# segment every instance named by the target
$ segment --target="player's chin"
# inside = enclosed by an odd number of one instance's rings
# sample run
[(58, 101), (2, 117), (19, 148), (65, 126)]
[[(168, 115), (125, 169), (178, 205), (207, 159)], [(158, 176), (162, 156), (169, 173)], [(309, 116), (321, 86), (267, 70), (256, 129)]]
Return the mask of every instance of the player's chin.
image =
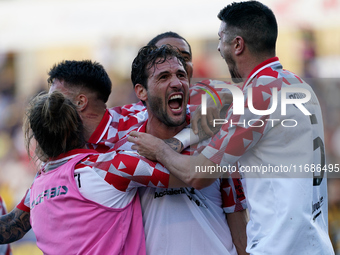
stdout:
[(168, 115), (169, 119), (170, 123), (171, 121), (172, 126), (180, 126), (185, 123), (186, 119), (186, 115), (184, 111), (180, 114), (175, 114), (177, 115), (170, 114)]

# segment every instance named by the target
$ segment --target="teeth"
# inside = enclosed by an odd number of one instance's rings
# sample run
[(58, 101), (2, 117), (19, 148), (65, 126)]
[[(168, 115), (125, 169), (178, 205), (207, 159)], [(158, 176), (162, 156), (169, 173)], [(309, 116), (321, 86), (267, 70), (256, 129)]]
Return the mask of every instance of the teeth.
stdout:
[(181, 105), (180, 107), (176, 109), (173, 109), (171, 110), (178, 111), (182, 109)]
[(175, 95), (171, 97), (170, 100), (178, 99), (182, 99), (182, 95)]

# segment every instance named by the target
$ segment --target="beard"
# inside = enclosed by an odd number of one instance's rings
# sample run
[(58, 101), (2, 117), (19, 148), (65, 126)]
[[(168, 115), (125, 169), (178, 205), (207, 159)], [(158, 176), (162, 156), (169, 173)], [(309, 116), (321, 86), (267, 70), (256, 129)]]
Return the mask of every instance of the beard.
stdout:
[(152, 113), (158, 120), (164, 124), (169, 127), (176, 127), (180, 126), (185, 123), (186, 119), (186, 109), (183, 109), (183, 113), (181, 115), (181, 119), (173, 120), (167, 113), (166, 108), (167, 104), (164, 108), (165, 103), (163, 101), (160, 97), (152, 96), (148, 93), (148, 101), (150, 109)]
[(239, 73), (234, 60), (230, 54), (226, 54), (225, 58), (224, 58), (229, 70), (229, 72), (231, 76), (231, 78), (234, 83), (238, 83), (243, 82), (243, 79)]
[(236, 68), (232, 69), (229, 68), (229, 73), (230, 71), (231, 78), (234, 83), (239, 83), (243, 82), (243, 78), (241, 78), (237, 71), (237, 70), (234, 69)]

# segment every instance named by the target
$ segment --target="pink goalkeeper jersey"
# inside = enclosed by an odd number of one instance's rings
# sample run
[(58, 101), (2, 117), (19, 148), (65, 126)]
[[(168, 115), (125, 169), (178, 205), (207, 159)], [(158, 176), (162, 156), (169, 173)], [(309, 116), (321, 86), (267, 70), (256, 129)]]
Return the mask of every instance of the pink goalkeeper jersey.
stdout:
[(30, 199), (31, 211), (31, 215), (30, 219), (32, 228), (37, 238), (37, 246), (46, 254), (119, 254), (133, 255), (136, 254), (145, 254), (145, 240), (142, 222), (142, 217), (140, 204), (138, 193), (128, 205), (122, 208), (109, 208), (94, 202), (83, 197), (80, 193), (74, 178), (74, 169), (77, 163), (89, 154), (80, 154), (61, 166), (51, 171), (42, 174), (37, 177), (32, 187)]

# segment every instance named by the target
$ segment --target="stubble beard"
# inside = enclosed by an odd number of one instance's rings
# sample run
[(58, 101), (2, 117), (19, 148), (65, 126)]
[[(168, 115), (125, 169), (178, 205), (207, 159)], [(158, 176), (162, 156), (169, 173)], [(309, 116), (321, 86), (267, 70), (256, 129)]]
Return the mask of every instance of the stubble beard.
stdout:
[(234, 83), (238, 83), (243, 82), (243, 79), (239, 73), (237, 67), (236, 68), (236, 63), (233, 58), (232, 58), (230, 54), (226, 54), (225, 58), (224, 58), (226, 63), (228, 67), (229, 72), (231, 76), (231, 78)]
[(155, 97), (148, 95), (149, 107), (153, 114), (158, 120), (164, 124), (169, 127), (176, 127), (180, 126), (184, 124), (186, 119), (185, 109), (182, 110), (185, 111), (181, 114), (183, 115), (181, 120), (175, 121), (171, 119), (168, 115), (166, 111), (166, 109), (164, 109), (162, 99), (158, 97)]

